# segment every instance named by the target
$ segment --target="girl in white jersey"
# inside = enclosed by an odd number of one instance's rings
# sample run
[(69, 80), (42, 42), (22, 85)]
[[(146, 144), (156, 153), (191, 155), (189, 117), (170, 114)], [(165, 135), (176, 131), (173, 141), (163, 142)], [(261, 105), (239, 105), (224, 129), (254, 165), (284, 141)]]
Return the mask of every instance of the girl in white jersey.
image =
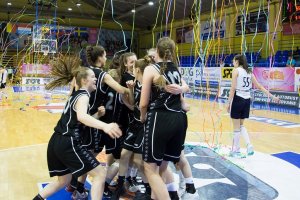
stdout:
[(252, 88), (252, 83), (259, 89), (274, 100), (275, 102), (279, 102), (279, 98), (274, 96), (260, 84), (259, 84), (249, 68), (248, 67), (247, 61), (244, 55), (236, 55), (233, 60), (234, 69), (232, 73), (232, 81), (228, 103), (227, 109), (231, 117), (233, 122), (234, 132), (232, 150), (231, 148), (230, 156), (237, 157), (241, 157), (240, 150), (240, 146), (239, 142), (241, 133), (244, 138), (247, 145), (247, 155), (254, 155), (253, 147), (250, 142), (250, 140), (246, 129), (243, 124), (245, 118), (249, 118), (250, 106), (250, 91)]

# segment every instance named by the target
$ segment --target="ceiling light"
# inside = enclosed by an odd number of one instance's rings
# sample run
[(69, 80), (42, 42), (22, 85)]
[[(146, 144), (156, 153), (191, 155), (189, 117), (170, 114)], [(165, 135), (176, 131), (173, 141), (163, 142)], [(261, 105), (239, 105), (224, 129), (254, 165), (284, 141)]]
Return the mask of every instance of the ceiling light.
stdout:
[(154, 5), (153, 1), (149, 1), (148, 4), (149, 5), (151, 6)]
[(68, 11), (72, 11), (72, 8), (68, 8)]
[(13, 4), (10, 2), (8, 2), (7, 5), (10, 6)]
[(134, 9), (132, 9), (131, 12), (134, 13), (137, 11)]
[(81, 6), (81, 3), (77, 3), (76, 5), (77, 7)]

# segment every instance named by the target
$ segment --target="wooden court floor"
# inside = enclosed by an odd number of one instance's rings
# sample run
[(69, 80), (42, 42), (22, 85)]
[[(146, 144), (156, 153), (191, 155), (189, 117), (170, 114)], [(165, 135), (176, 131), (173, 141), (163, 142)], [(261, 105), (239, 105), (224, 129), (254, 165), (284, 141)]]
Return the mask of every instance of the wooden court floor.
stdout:
[[(1, 162), (0, 167), (0, 199), (12, 200), (19, 199), (31, 199), (38, 191), (37, 183), (41, 182), (50, 181), (47, 168), (46, 153), (47, 143), (61, 114), (55, 114), (40, 110), (37, 106), (52, 103), (64, 102), (66, 98), (65, 95), (52, 95), (50, 99), (48, 94), (28, 91), (19, 93), (13, 93), (12, 88), (8, 88), (9, 98), (0, 102), (0, 158)], [(218, 144), (230, 146), (231, 142), (232, 128), (230, 119), (223, 104), (201, 100), (196, 100), (188, 99), (192, 110), (188, 113), (189, 125), (187, 137), (187, 141), (207, 143), (210, 147)], [(288, 151), (300, 152), (300, 128), (286, 128), (256, 121), (247, 120), (245, 124), (247, 128), (255, 150), (265, 153), (274, 153)], [(300, 123), (300, 116), (298, 115), (281, 113), (267, 110), (252, 110), (251, 115), (292, 122)]]

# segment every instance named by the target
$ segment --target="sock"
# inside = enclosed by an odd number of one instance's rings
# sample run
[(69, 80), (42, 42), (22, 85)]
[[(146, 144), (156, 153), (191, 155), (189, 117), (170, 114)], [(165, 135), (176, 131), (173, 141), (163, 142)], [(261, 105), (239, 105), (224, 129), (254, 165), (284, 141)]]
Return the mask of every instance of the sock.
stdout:
[(127, 178), (126, 176), (126, 181), (130, 183), (132, 182), (131, 177), (132, 176), (128, 176)]
[(149, 183), (144, 183), (143, 181), (143, 184), (146, 190), (146, 193), (151, 196), (151, 188)]
[(84, 184), (84, 183), (77, 182), (77, 186), (76, 190), (80, 193), (83, 193), (85, 191)]
[(130, 176), (131, 176), (131, 172), (132, 168), (130, 167), (128, 167), (128, 170), (126, 174), (126, 178)]
[(240, 147), (239, 148), (240, 134), (242, 132), (238, 131), (234, 131), (233, 141), (232, 152), (236, 152), (239, 151)]
[(71, 183), (70, 181), (70, 186), (75, 189), (76, 189), (78, 181), (77, 178), (78, 177), (72, 176)]
[(170, 191), (177, 191), (177, 184), (175, 182), (171, 182), (173, 183), (166, 184), (167, 190)]
[(118, 186), (123, 186), (125, 178), (125, 176), (118, 176)]
[(41, 197), (39, 193), (38, 195), (37, 195), (32, 199), (35, 200), (43, 200), (45, 199)]
[(194, 194), (196, 191), (194, 184), (195, 183), (189, 184), (187, 182), (186, 187), (186, 192), (189, 193)]
[(137, 176), (137, 173), (138, 169), (136, 168), (132, 168), (131, 171), (130, 176), (133, 178)]
[(104, 191), (108, 191), (109, 190), (108, 186), (110, 185), (108, 184), (110, 183), (106, 182), (105, 183)]
[(190, 178), (184, 178), (186, 184), (193, 184), (194, 182), (193, 181), (193, 177), (188, 177)]
[(248, 133), (246, 128), (242, 125), (240, 126), (241, 132), (241, 133), (244, 139), (246, 144), (248, 145), (246, 146), (251, 145)]
[(177, 191), (169, 191), (169, 195), (171, 199), (172, 200), (179, 200), (179, 197)]

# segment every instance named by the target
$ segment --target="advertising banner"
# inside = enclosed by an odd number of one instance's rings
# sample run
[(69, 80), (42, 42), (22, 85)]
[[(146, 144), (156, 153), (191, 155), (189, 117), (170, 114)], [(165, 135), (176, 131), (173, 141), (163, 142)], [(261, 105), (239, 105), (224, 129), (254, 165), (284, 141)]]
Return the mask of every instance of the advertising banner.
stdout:
[[(295, 107), (299, 107), (299, 96), (297, 93), (287, 92), (274, 92), (272, 91), (271, 93), (276, 96), (280, 99), (279, 105), (282, 105)], [(255, 91), (254, 92), (254, 97), (253, 101), (258, 102), (265, 102), (263, 103), (270, 101), (271, 104), (274, 103), (273, 100), (272, 100), (269, 98), (262, 92), (258, 90), (257, 90)]]
[(295, 74), (295, 70), (296, 69), (287, 67), (283, 68), (265, 68), (258, 67), (254, 68), (253, 72), (258, 82), (263, 85), (266, 89), (274, 91), (281, 91), (292, 92), (294, 91), (295, 77), (294, 72)]
[(295, 87), (294, 91), (296, 91), (300, 96), (300, 67), (296, 67), (295, 70)]
[(48, 84), (51, 80), (51, 78), (35, 77), (22, 77), (22, 84), (25, 85), (23, 84), (28, 85), (43, 85)]
[(30, 75), (36, 74), (43, 75), (47, 76), (49, 73), (50, 69), (50, 65), (46, 64), (22, 64), (22, 73), (23, 75), (32, 74)]
[(214, 24), (212, 21), (201, 22), (201, 38), (202, 40), (206, 40), (214, 38), (224, 38), (225, 36), (226, 27), (225, 18), (221, 19), (223, 20), (216, 20)]

